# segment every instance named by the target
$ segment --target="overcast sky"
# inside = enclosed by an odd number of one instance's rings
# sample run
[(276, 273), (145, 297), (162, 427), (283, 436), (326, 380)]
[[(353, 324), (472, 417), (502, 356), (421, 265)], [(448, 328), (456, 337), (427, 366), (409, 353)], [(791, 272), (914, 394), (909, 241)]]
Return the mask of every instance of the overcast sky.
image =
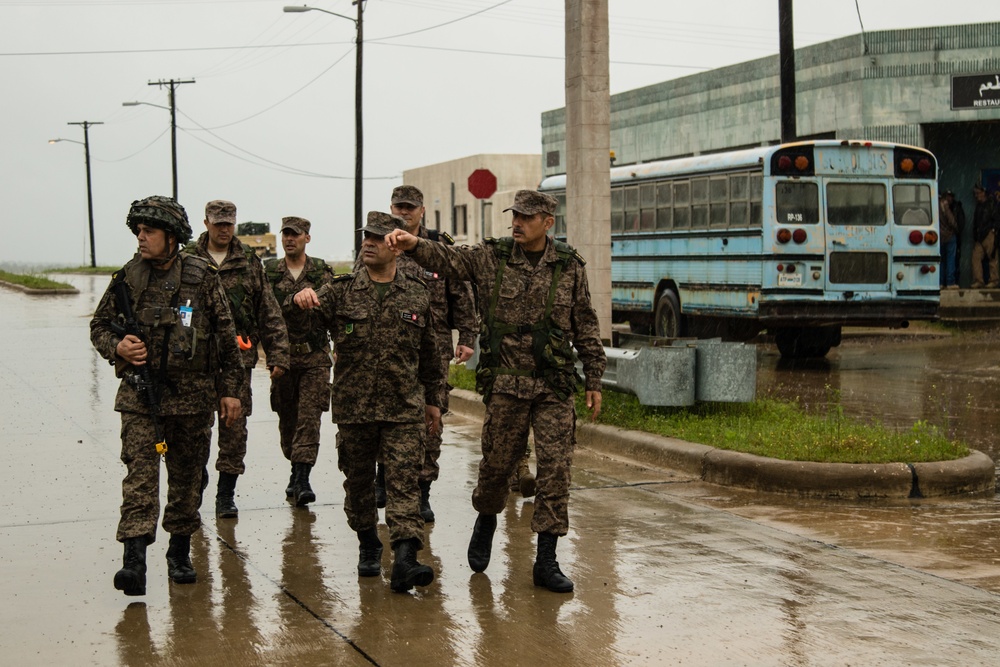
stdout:
[[(0, 90), (3, 95), (0, 263), (90, 264), (83, 146), (66, 141), (49, 145), (54, 137), (83, 142), (83, 129), (69, 122), (104, 122), (90, 129), (97, 263), (118, 266), (131, 256), (136, 243), (123, 224), (132, 199), (172, 192), (169, 111), (151, 106), (122, 107), (126, 100), (168, 107), (167, 90), (148, 81), (195, 79), (177, 90), (179, 196), (197, 233), (203, 230), (204, 203), (213, 198), (235, 201), (240, 221), (277, 221), (292, 214), (314, 222), (309, 253), (329, 259), (348, 259), (353, 248), (355, 30), (351, 21), (319, 12), (283, 13), (283, 0), (0, 0)], [(406, 169), (482, 153), (540, 153), (540, 112), (564, 106), (564, 0), (367, 0), (364, 17), (364, 210), (386, 210), (390, 193)], [(778, 52), (777, 0), (610, 0), (611, 93), (623, 91)], [(795, 43), (804, 46), (865, 31), (999, 20), (1000, 8), (981, 0), (799, 0), (795, 5)], [(318, 0), (312, 5), (348, 16), (356, 14), (350, 0)]]

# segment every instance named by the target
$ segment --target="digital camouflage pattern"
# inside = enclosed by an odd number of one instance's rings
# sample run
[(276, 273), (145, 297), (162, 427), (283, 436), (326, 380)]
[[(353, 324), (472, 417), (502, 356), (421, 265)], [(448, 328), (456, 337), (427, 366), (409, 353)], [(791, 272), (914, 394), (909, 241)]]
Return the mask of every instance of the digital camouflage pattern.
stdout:
[(503, 212), (511, 211), (515, 211), (524, 215), (531, 216), (540, 213), (544, 213), (548, 215), (555, 215), (558, 205), (558, 200), (553, 196), (540, 192), (529, 190), (518, 190), (515, 195), (515, 199), (513, 205), (503, 210)]
[[(214, 269), (200, 258), (180, 254), (167, 271), (155, 270), (137, 254), (123, 269), (137, 319), (145, 336), (151, 375), (163, 388), (160, 407), (168, 451), (165, 458), (168, 471), (168, 503), (164, 511), (163, 528), (172, 534), (189, 535), (200, 526), (201, 481), (210, 446), (211, 426), (220, 396), (241, 397), (245, 375), (226, 298)], [(122, 460), (129, 470), (123, 482), (123, 501), (117, 539), (146, 536), (148, 543), (155, 539), (155, 526), (159, 511), (159, 456), (153, 447), (156, 439), (146, 403), (124, 377), (116, 395), (115, 409), (122, 413)], [(114, 364), (119, 339), (110, 326), (120, 313), (110, 286), (100, 301), (90, 324), (92, 343), (99, 353)], [(192, 307), (191, 327), (184, 327), (175, 313), (178, 302)], [(164, 343), (169, 329), (171, 334), (165, 369), (161, 370)]]
[[(258, 362), (258, 343), (265, 349), (267, 367), (290, 368), (289, 349), (287, 332), (281, 310), (266, 278), (262, 263), (254, 251), (234, 237), (229, 245), (227, 254), (218, 268), (219, 278), (227, 297), (237, 334), (249, 343), (249, 348), (241, 350), (245, 373), (244, 390), (241, 395), (242, 416), (229, 427), (220, 424), (216, 471), (240, 475), (246, 471), (244, 462), (247, 444), (247, 417), (252, 414), (251, 372)], [(213, 200), (206, 205), (206, 214), (210, 220), (235, 221), (235, 206), (223, 200)], [(211, 263), (215, 263), (208, 250), (208, 232), (203, 232), (196, 242), (188, 244), (185, 248), (186, 253), (199, 256)]]
[(414, 186), (408, 185), (402, 185), (394, 188), (391, 194), (391, 205), (408, 204), (415, 207), (423, 206), (423, 195), (421, 191)]
[[(483, 431), (483, 458), (473, 501), (477, 510), (497, 514), (507, 496), (509, 479), (525, 449), (529, 423), (535, 429), (537, 468), (536, 492), (532, 530), (563, 535), (568, 529), (568, 504), (570, 469), (575, 441), (575, 414), (572, 395), (560, 400), (543, 378), (520, 375), (497, 375), (487, 402)], [(574, 255), (560, 272), (551, 317), (576, 350), (584, 370), (586, 391), (600, 391), (606, 361), (597, 316), (592, 306), (585, 267)], [(553, 241), (548, 239), (541, 259), (534, 267), (515, 242), (503, 276), (494, 318), (510, 324), (528, 327), (543, 318), (558, 257)], [(411, 255), (419, 264), (453, 279), (470, 281), (476, 287), (480, 317), (485, 322), (500, 263), (494, 239), (472, 246), (451, 247), (421, 239)], [(536, 369), (531, 332), (504, 335), (498, 353), (502, 367), (530, 371)]]
[[(278, 415), (282, 453), (292, 462), (315, 465), (318, 454), (322, 413), (330, 407), (330, 369), (332, 365), (328, 337), (322, 317), (316, 312), (299, 308), (293, 301), (294, 295), (304, 289), (309, 288), (318, 291), (333, 280), (333, 270), (325, 262), (306, 256), (304, 268), (296, 279), (288, 270), (284, 258), (270, 261), (264, 268), (281, 309), (288, 333), (290, 354), (290, 371), (271, 383), (271, 407)], [(308, 221), (298, 218), (283, 218), (285, 227), (304, 226), (305, 234), (309, 230)]]
[(422, 543), (423, 521), (420, 515), (418, 478), (424, 451), (425, 405), (441, 407), (445, 382), (436, 345), (427, 287), (399, 270), (381, 298), (366, 269), (339, 278), (318, 292), (320, 310), (335, 341), (336, 360), (333, 385), (332, 418), (338, 425), (338, 465), (345, 474), (345, 511), (352, 529), (359, 530), (377, 525), (373, 483), (376, 457), (381, 454), (386, 476), (386, 518), (392, 542), (416, 537)]
[[(168, 417), (164, 419), (164, 433), (170, 449), (164, 458), (168, 481), (167, 502), (163, 514), (162, 528), (169, 534), (190, 535), (197, 531), (201, 524), (199, 509), (202, 499), (202, 475), (209, 458), (211, 431), (215, 413), (203, 412), (198, 414)], [(123, 500), (116, 538), (120, 542), (132, 537), (145, 537), (148, 544), (155, 541), (157, 519), (159, 515), (159, 493), (160, 457), (151, 445), (157, 440), (150, 416), (123, 411), (121, 436), (122, 442), (121, 459), (128, 469), (122, 484)]]
[[(452, 388), (447, 382), (449, 364), (456, 354), (451, 330), (458, 330), (457, 344), (474, 348), (479, 327), (475, 306), (475, 299), (469, 282), (448, 279), (439, 273), (424, 269), (409, 255), (404, 253), (397, 257), (397, 270), (423, 281), (428, 288), (439, 357), (446, 384), (442, 407), (443, 414), (448, 408), (448, 393)], [(420, 477), (421, 481), (437, 481), (439, 474), (439, 460), (441, 452), (442, 436), (440, 431), (425, 438), (425, 458)], [(422, 224), (416, 233), (420, 238), (431, 239), (430, 232)], [(364, 269), (360, 256), (355, 264), (354, 271)], [(444, 236), (439, 235), (437, 241), (447, 243)]]
[(479, 482), (473, 494), (473, 507), (480, 513), (497, 514), (503, 511), (508, 498), (510, 473), (525, 454), (530, 429), (534, 436), (537, 469), (536, 490), (531, 526), (533, 532), (549, 532), (559, 536), (567, 534), (569, 526), (568, 510), (572, 455), (575, 448), (575, 404), (571, 401), (560, 400), (551, 393), (544, 393), (532, 400), (521, 399), (505, 394), (495, 394), (490, 397), (482, 431), (482, 457), (479, 467)]
[(321, 305), (313, 310), (321, 315), (334, 339), (336, 358), (333, 387), (332, 420), (338, 424), (386, 422), (406, 423), (425, 422), (424, 404), (440, 407), (443, 401), (444, 379), (437, 348), (426, 285), (398, 270), (386, 294), (381, 300), (367, 272), (363, 270), (343, 276), (317, 291)]
[(374, 475), (376, 456), (381, 452), (386, 480), (386, 519), (391, 543), (413, 538), (419, 541), (422, 549), (424, 523), (419, 512), (420, 493), (418, 478), (424, 451), (423, 441), (426, 429), (423, 423), (401, 423), (382, 422), (371, 424), (339, 424), (337, 434), (338, 466), (345, 476), (345, 500), (344, 509), (351, 529), (357, 531), (374, 527), (379, 523), (372, 480)]
[(126, 222), (133, 235), (138, 235), (138, 224), (142, 223), (155, 228), (162, 229), (175, 236), (180, 246), (187, 243), (193, 235), (186, 212), (183, 206), (170, 197), (160, 196), (153, 196), (132, 202)]

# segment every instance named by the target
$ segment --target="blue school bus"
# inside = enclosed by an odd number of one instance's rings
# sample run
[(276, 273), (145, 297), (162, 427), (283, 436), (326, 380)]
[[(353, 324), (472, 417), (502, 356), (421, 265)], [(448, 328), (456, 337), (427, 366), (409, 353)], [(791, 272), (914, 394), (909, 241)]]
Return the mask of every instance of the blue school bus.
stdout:
[[(612, 321), (628, 322), (632, 331), (668, 337), (719, 336), (731, 340), (747, 340), (765, 331), (773, 337), (783, 357), (821, 357), (840, 342), (842, 326), (906, 327), (910, 320), (936, 319), (940, 295), (937, 271), (940, 260), (937, 195), (937, 161), (929, 151), (918, 147), (871, 141), (815, 140), (611, 168)], [(555, 235), (565, 235), (565, 175), (547, 177), (539, 188), (559, 198)]]

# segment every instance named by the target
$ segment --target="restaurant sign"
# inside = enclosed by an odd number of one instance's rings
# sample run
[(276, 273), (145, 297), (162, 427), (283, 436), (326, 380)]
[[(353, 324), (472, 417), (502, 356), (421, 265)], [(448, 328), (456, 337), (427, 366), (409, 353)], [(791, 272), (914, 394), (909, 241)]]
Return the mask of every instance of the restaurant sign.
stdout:
[(986, 109), (995, 108), (1000, 109), (1000, 73), (984, 73), (973, 75), (953, 75), (951, 81), (951, 109)]

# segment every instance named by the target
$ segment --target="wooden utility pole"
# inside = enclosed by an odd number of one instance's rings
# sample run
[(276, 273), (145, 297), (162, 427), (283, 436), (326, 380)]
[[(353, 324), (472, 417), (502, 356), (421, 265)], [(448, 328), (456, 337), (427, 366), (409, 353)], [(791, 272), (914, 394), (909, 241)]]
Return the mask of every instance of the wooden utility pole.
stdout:
[(797, 137), (794, 40), (792, 0), (779, 0), (779, 44), (780, 78), (781, 138), (782, 143), (795, 141)]

